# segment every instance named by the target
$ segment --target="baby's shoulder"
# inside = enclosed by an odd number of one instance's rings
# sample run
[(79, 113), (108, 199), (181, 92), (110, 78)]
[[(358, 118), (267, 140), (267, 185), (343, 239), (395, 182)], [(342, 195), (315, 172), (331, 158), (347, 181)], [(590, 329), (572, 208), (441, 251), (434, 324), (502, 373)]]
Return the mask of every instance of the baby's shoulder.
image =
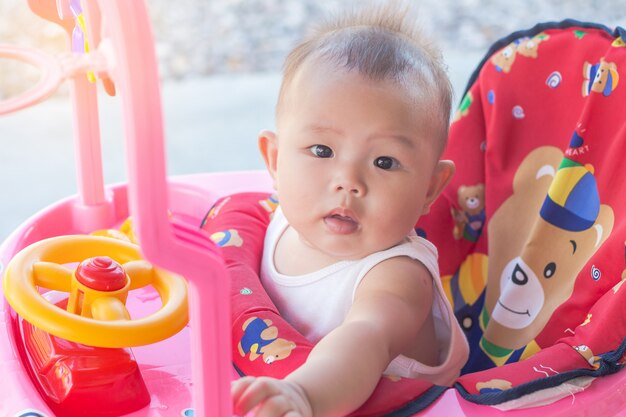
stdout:
[(365, 290), (371, 289), (398, 292), (404, 294), (409, 294), (426, 289), (432, 289), (432, 282), (433, 278), (429, 270), (423, 263), (416, 259), (409, 256), (394, 256), (380, 262), (371, 268), (364, 277), (360, 286)]

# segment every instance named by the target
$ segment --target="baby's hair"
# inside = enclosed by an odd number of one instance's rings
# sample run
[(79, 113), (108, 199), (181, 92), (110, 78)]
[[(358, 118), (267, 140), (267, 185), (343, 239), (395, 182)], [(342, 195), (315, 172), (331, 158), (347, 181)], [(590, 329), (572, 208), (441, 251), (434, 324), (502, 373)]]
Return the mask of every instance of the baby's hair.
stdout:
[(441, 150), (444, 148), (447, 136), (452, 97), (452, 90), (439, 49), (422, 34), (411, 5), (405, 1), (388, 0), (381, 3), (369, 3), (363, 8), (363, 2), (337, 15), (330, 16), (312, 29), (309, 35), (290, 52), (285, 61), (283, 69), (283, 78), (276, 110), (280, 111), (285, 91), (302, 65), (310, 59), (317, 59), (350, 71), (355, 70), (360, 74), (375, 81), (391, 80), (406, 88), (413, 88), (423, 93), (419, 96), (425, 101), (429, 99), (434, 100), (436, 106), (424, 106), (425, 116), (431, 120), (440, 119)]

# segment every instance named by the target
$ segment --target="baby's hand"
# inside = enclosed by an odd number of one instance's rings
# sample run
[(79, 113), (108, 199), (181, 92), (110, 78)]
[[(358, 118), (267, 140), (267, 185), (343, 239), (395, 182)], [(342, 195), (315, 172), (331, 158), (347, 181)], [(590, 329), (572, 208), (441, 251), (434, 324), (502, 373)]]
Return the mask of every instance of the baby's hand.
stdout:
[(283, 380), (265, 377), (244, 377), (231, 383), (231, 393), (233, 400), (233, 408), (236, 415), (243, 416), (255, 408), (255, 417), (312, 417), (312, 409), (309, 401), (303, 389), (297, 384)]

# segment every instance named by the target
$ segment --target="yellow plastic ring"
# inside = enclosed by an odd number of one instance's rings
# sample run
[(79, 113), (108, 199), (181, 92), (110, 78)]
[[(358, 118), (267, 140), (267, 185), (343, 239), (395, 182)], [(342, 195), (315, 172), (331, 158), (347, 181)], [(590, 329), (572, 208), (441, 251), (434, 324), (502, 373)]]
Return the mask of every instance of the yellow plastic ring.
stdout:
[[(7, 266), (3, 282), (5, 297), (14, 310), (22, 317), (37, 327), (53, 335), (75, 342), (93, 346), (117, 348), (137, 346), (149, 344), (168, 338), (182, 329), (188, 323), (187, 290), (185, 280), (181, 277), (154, 267), (149, 284), (153, 286), (160, 296), (163, 305), (158, 311), (139, 319), (103, 321), (72, 314), (47, 301), (38, 290), (42, 280), (36, 277), (35, 267), (38, 262), (50, 262), (62, 265), (76, 263), (91, 257), (106, 255), (122, 265), (128, 262), (142, 259), (138, 245), (105, 237), (77, 235), (46, 239), (29, 246), (18, 253)], [(69, 279), (52, 282), (45, 280), (45, 285), (50, 289), (70, 292)], [(133, 287), (133, 279), (131, 275), (131, 289), (141, 284), (136, 283)]]

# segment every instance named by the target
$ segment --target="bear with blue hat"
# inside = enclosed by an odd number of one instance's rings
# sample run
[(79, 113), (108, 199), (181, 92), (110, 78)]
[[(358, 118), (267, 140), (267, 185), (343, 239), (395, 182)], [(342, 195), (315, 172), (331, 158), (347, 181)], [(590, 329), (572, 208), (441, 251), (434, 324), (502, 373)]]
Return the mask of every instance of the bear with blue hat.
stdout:
[[(583, 231), (593, 226), (600, 210), (600, 199), (593, 166), (589, 164), (583, 164), (564, 157), (557, 171), (540, 211), (541, 217), (549, 223), (564, 230), (573, 231)], [(575, 132), (570, 143), (570, 147), (578, 147), (584, 140)]]

